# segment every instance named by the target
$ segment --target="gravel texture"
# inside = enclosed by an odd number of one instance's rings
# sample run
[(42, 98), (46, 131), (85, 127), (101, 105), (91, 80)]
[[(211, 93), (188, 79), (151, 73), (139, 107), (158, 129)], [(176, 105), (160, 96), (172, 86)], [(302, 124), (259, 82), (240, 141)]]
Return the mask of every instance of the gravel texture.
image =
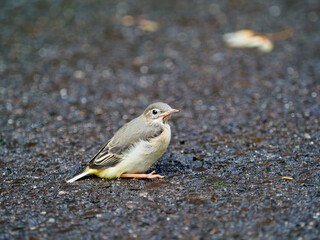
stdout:
[[(1, 1), (0, 6), (0, 109), (1, 113), (0, 122), (0, 239), (318, 239), (320, 234), (320, 178), (319, 174), (320, 106), (320, 3), (314, 0), (304, 1), (244, 1), (94, 1), (32, 0), (28, 1)], [(94, 177), (89, 177), (71, 184), (64, 182), (83, 170), (96, 151), (106, 143), (120, 126), (139, 115), (149, 103), (163, 101), (182, 111), (171, 118), (172, 140), (168, 150), (152, 168), (167, 178), (148, 180), (123, 179), (108, 181)], [(240, 29), (251, 29), (258, 32), (277, 33), (288, 30), (294, 33), (292, 37), (276, 41), (274, 50), (266, 54), (253, 49), (230, 49), (222, 42), (222, 34)], [(140, 25), (143, 20), (156, 21), (158, 28), (148, 31)]]

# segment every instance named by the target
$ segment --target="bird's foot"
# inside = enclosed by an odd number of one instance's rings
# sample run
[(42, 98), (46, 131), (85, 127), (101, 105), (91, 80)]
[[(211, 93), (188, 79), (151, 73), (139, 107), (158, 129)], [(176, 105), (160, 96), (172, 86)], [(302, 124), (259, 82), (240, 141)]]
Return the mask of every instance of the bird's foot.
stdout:
[(159, 178), (163, 178), (165, 177), (157, 174), (153, 174), (156, 172), (154, 171), (150, 172), (152, 173), (146, 174), (134, 174), (126, 173), (121, 175), (120, 177), (125, 178), (139, 178), (148, 179)]

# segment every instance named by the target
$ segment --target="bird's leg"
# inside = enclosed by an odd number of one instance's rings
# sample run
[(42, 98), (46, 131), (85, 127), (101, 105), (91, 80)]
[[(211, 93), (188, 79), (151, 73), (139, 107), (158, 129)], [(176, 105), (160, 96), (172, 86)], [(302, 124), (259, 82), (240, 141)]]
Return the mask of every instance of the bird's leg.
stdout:
[(127, 173), (120, 175), (120, 177), (125, 178), (140, 178), (147, 179), (160, 178), (164, 178), (164, 176), (159, 175), (155, 174), (157, 175), (154, 175), (155, 171), (150, 172), (152, 173), (146, 174), (133, 174)]

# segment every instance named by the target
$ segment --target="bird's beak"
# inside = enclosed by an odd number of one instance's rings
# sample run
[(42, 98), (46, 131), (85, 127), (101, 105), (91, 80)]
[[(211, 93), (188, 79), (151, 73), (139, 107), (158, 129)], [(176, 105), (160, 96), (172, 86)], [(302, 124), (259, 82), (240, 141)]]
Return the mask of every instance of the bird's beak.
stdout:
[(179, 112), (179, 110), (173, 109), (171, 110), (166, 112), (159, 115), (159, 117), (161, 117), (165, 118), (171, 115), (172, 113)]

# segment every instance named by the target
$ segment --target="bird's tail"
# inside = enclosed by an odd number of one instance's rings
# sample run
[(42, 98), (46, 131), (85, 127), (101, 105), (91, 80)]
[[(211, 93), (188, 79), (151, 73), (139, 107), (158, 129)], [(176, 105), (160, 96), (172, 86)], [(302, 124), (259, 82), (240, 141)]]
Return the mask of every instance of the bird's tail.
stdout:
[(94, 172), (92, 169), (87, 168), (84, 172), (78, 175), (67, 181), (67, 183), (70, 183), (74, 182), (83, 177)]

